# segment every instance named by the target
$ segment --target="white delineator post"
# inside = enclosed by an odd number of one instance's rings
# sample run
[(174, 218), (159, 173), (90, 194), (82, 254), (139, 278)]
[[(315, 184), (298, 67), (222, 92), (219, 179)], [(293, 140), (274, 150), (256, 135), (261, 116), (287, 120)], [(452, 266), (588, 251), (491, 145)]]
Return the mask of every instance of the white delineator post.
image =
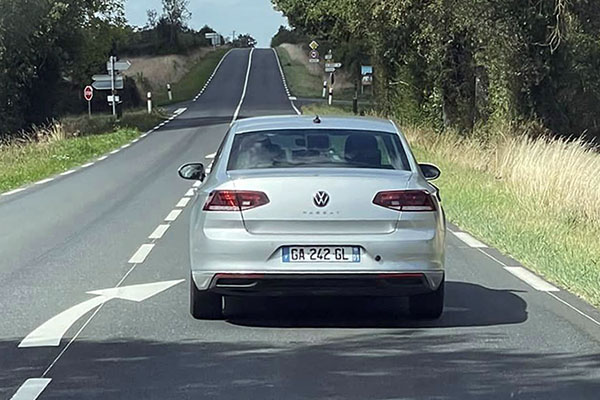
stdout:
[(328, 103), (331, 107), (332, 104), (333, 98), (333, 87), (332, 85), (329, 89)]
[(112, 106), (112, 112), (114, 117), (118, 116), (117, 115), (116, 110), (116, 94), (115, 85), (116, 87), (115, 81), (116, 77), (115, 76), (115, 57), (111, 55), (110, 59), (111, 71), (110, 70), (111, 80), (111, 84)]
[(147, 106), (148, 114), (151, 114), (152, 112), (152, 94), (151, 92), (147, 92)]
[(169, 101), (172, 101), (173, 99), (171, 87), (170, 83), (167, 83), (167, 88)]
[(327, 94), (327, 80), (325, 80), (323, 84), (323, 88), (322, 97), (325, 98), (326, 98)]

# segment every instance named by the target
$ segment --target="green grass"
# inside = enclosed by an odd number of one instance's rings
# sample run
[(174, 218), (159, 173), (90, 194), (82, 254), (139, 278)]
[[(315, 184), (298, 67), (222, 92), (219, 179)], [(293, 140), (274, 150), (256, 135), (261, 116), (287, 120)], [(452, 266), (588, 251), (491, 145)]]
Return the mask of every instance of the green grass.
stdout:
[[(312, 74), (302, 62), (292, 60), (287, 50), (282, 47), (277, 47), (276, 50), (278, 54), (291, 94), (298, 97), (305, 98), (322, 98), (323, 77)], [(352, 100), (355, 93), (354, 88), (346, 88), (344, 89), (339, 89), (334, 92), (334, 100)], [(364, 95), (359, 94), (359, 102), (371, 102), (372, 98), (371, 92), (371, 88), (367, 88)]]
[(30, 135), (39, 139), (4, 144), (0, 146), (0, 193), (55, 175), (87, 162), (129, 142), (139, 135), (141, 131), (146, 131), (164, 119), (160, 114), (153, 114), (149, 115), (143, 112), (132, 112), (124, 115), (121, 121), (116, 121), (109, 116), (95, 116), (91, 120), (86, 117), (68, 117), (61, 122), (46, 128), (38, 128)]
[(197, 95), (204, 86), (220, 61), (230, 49), (222, 48), (212, 52), (208, 53), (206, 57), (192, 67), (190, 71), (179, 81), (172, 85), (173, 100), (169, 102), (167, 90), (163, 89), (155, 94), (154, 93), (156, 104), (161, 105), (166, 105), (191, 100)]
[(536, 203), (535, 199), (524, 199), (516, 194), (511, 186), (489, 174), (447, 160), (430, 149), (418, 145), (413, 147), (416, 157), (421, 161), (433, 162), (443, 170), (443, 176), (435, 183), (440, 189), (448, 220), (506, 254), (518, 260), (524, 265), (556, 284), (582, 297), (596, 306), (600, 306), (600, 229), (592, 224), (583, 221), (577, 222), (563, 215), (552, 212)]
[(315, 98), (320, 98), (322, 94), (323, 81), (322, 77), (311, 74), (304, 64), (298, 61), (292, 60), (287, 51), (281, 47), (277, 47), (276, 50), (280, 60), (291, 94), (298, 97)]
[[(448, 220), (504, 253), (518, 260), (524, 265), (555, 284), (576, 294), (596, 306), (600, 306), (600, 225), (593, 219), (583, 217), (568, 210), (568, 205), (561, 199), (555, 199), (554, 208), (543, 206), (535, 194), (529, 194), (521, 191), (519, 186), (486, 170), (481, 164), (492, 151), (476, 140), (460, 142), (447, 135), (447, 140), (440, 140), (439, 134), (427, 129), (408, 128), (404, 129), (419, 162), (433, 162), (442, 169), (442, 176), (436, 183), (440, 190)], [(348, 114), (347, 110), (331, 107), (312, 105), (303, 109), (306, 114)], [(546, 173), (551, 174), (551, 166), (547, 166)]]

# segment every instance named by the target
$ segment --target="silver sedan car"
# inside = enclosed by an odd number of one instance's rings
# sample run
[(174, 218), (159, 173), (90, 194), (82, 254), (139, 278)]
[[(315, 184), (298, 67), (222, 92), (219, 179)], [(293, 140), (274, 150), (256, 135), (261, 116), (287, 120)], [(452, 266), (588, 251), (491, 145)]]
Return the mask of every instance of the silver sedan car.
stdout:
[(428, 182), (440, 176), (440, 170), (432, 164), (417, 164), (405, 137), (391, 121), (374, 119), (288, 116), (245, 119), (233, 124), (221, 145), (208, 174), (201, 163), (186, 164), (178, 171), (182, 178), (202, 181), (192, 210), (190, 232), (191, 270), (191, 314), (197, 319), (215, 319), (223, 317), (222, 296), (301, 296), (305, 295), (376, 296), (409, 296), (409, 313), (416, 318), (437, 318), (442, 314), (444, 301), (445, 220), (437, 188)]

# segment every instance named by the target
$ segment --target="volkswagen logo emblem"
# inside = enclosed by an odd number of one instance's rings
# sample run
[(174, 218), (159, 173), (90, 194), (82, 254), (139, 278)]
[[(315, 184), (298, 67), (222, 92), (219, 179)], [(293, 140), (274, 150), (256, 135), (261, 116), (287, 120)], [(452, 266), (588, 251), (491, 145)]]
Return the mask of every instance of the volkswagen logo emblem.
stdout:
[(328, 194), (327, 193), (323, 191), (319, 191), (314, 195), (313, 200), (315, 206), (322, 208), (327, 206), (329, 202), (330, 198)]

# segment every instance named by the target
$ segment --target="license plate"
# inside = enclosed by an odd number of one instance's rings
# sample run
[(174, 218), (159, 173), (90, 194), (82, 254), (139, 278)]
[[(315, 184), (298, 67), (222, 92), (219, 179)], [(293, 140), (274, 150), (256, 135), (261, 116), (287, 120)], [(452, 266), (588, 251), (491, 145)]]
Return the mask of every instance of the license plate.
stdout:
[(291, 246), (282, 248), (282, 261), (285, 263), (360, 263), (361, 257), (360, 247), (348, 246)]

